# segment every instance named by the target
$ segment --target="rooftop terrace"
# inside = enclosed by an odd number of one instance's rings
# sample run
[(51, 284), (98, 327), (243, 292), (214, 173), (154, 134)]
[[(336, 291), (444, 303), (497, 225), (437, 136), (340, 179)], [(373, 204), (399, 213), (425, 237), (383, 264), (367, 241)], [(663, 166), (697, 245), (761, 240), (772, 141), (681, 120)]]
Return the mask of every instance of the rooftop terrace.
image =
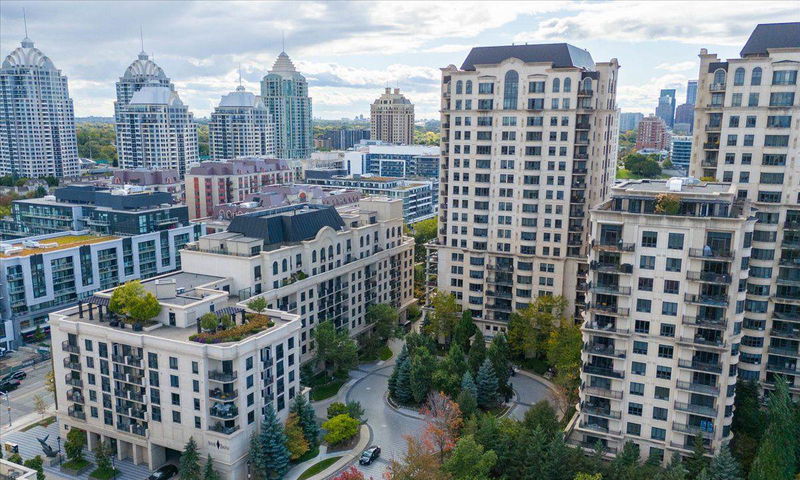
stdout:
[(39, 245), (39, 247), (26, 247), (23, 242), (31, 240), (30, 238), (26, 238), (5, 242), (15, 247), (20, 247), (20, 250), (13, 249), (4, 251), (0, 249), (0, 258), (21, 257), (31, 255), (44, 253), (98, 243), (116, 239), (116, 236), (100, 236), (88, 234), (67, 234), (67, 235), (35, 240)]

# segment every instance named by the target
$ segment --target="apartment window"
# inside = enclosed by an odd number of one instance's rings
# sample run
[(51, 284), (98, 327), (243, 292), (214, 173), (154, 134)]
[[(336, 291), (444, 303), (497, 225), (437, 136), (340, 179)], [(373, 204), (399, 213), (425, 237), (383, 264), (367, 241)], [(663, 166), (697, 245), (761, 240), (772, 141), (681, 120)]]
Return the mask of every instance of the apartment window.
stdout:
[(773, 76), (772, 85), (795, 85), (797, 80), (797, 70), (777, 70), (773, 72)]
[(157, 353), (148, 352), (148, 364), (149, 368), (157, 369), (158, 367)]
[(664, 408), (658, 407), (654, 407), (653, 410), (653, 419), (662, 421), (666, 421), (668, 418), (668, 410)]
[(175, 357), (169, 357), (169, 365), (170, 369), (174, 369), (177, 370), (178, 368), (178, 359)]
[(737, 107), (741, 106), (742, 102), (742, 94), (740, 93), (733, 93), (731, 97), (731, 106), (736, 107)]
[(675, 336), (676, 326), (672, 324), (661, 324), (660, 329), (660, 335), (666, 337), (673, 337)]
[(682, 260), (678, 258), (666, 258), (666, 271), (671, 272), (681, 272), (681, 264)]
[(171, 396), (171, 401), (172, 405), (180, 406), (180, 395), (176, 393), (172, 393)]
[(632, 382), (630, 384), (630, 394), (634, 395), (643, 396), (644, 394), (644, 383)]
[[(740, 117), (735, 115), (729, 117), (729, 127), (731, 127), (735, 128), (739, 126), (739, 121)], [(741, 100), (741, 94), (734, 94), (734, 99), (736, 95), (739, 95), (739, 99)], [(739, 105), (735, 105), (733, 106), (737, 106)], [(719, 142), (714, 142), (717, 143)]]
[(641, 320), (636, 320), (635, 323), (635, 332), (637, 333), (644, 334), (648, 334), (650, 329), (650, 323), (649, 321)]
[(192, 389), (194, 393), (199, 392), (199, 380), (196, 380), (196, 379), (192, 381), (193, 387)]
[(658, 365), (660, 366), (657, 366), (656, 377), (660, 379), (664, 379), (668, 380), (671, 379), (671, 367)]
[(655, 427), (651, 427), (651, 438), (655, 440), (659, 440), (661, 441), (665, 440), (666, 434), (666, 430), (662, 428)]
[(179, 388), (179, 377), (176, 375), (170, 375), (170, 386), (174, 388)]
[(770, 106), (792, 106), (794, 102), (794, 92), (774, 92), (770, 94)]
[(637, 299), (637, 303), (636, 310), (638, 312), (648, 313), (651, 312), (651, 307), (652, 301), (648, 299)]
[(677, 312), (678, 304), (674, 302), (662, 302), (662, 314), (669, 316), (677, 316)]
[(200, 401), (198, 398), (194, 398), (193, 400), (194, 410), (199, 411), (200, 409)]
[(646, 373), (646, 364), (641, 362), (632, 362), (631, 370), (634, 375), (640, 375), (644, 376)]
[(626, 430), (627, 434), (633, 435), (636, 436), (641, 436), (641, 425), (636, 423), (628, 422), (627, 425)]
[(173, 423), (180, 424), (181, 422), (181, 415), (179, 411), (172, 411), (172, 419)]
[(643, 412), (643, 408), (642, 404), (638, 403), (630, 402), (628, 405), (628, 413), (629, 415), (638, 416), (642, 416)]
[(196, 429), (200, 429), (201, 427), (201, 418), (197, 416), (195, 416), (194, 419), (195, 427)]
[(669, 388), (657, 386), (655, 388), (654, 394), (654, 398), (660, 400), (664, 400), (668, 401), (669, 400), (670, 392)]
[(737, 144), (737, 135), (728, 135), (727, 138), (727, 146), (736, 146)]
[(757, 93), (751, 93), (749, 94), (748, 105), (750, 107), (757, 107), (759, 102), (759, 94)]
[(638, 290), (643, 291), (653, 291), (654, 280), (651, 278), (640, 277), (638, 280)]
[(655, 248), (657, 245), (657, 232), (645, 231), (642, 234), (642, 239), (641, 246), (644, 247)]
[(494, 93), (494, 84), (490, 82), (488, 83), (479, 83), (479, 87), (478, 92), (480, 94), (489, 94)]
[[(658, 357), (663, 358), (672, 359), (674, 354), (674, 347), (667, 345), (659, 345), (658, 352)], [(674, 336), (674, 324), (673, 327), (673, 335), (668, 336)], [(662, 336), (663, 334), (663, 328), (662, 330)]]
[(655, 256), (648, 256), (644, 255), (640, 257), (640, 269), (654, 270), (655, 266)]
[(668, 238), (668, 249), (675, 249), (679, 250), (683, 249), (684, 241), (684, 234), (680, 233), (669, 233)]
[(192, 361), (192, 373), (194, 374), (198, 374), (199, 372), (199, 367), (198, 362), (194, 361)]
[(636, 354), (646, 355), (647, 354), (648, 346), (647, 342), (639, 341), (634, 341), (633, 346), (633, 353)]

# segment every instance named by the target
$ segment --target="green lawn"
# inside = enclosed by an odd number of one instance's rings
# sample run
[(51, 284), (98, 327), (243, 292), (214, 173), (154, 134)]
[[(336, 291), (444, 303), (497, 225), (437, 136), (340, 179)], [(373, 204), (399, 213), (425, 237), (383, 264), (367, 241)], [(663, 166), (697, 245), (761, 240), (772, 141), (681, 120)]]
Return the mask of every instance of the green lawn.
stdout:
[(308, 451), (296, 460), (292, 462), (295, 464), (299, 464), (305, 462), (314, 458), (319, 455), (319, 446), (315, 446), (314, 449), (312, 449)]
[(310, 399), (313, 401), (318, 401), (333, 397), (347, 380), (348, 379), (337, 379), (331, 382), (313, 387), (310, 393)]
[(80, 470), (92, 464), (87, 459), (82, 459), (80, 460), (71, 460), (63, 463), (63, 467), (73, 470)]
[(343, 457), (339, 456), (336, 456), (321, 461), (305, 470), (298, 478), (298, 480), (305, 480), (316, 474), (321, 472), (333, 464), (337, 461)]
[(101, 480), (107, 480), (112, 478), (116, 475), (120, 475), (121, 471), (112, 469), (102, 470), (98, 468), (90, 474), (90, 478), (95, 478)]
[(44, 419), (39, 422), (31, 424), (21, 429), (22, 432), (26, 432), (29, 430), (38, 426), (46, 427), (55, 422), (56, 420), (55, 416), (51, 416)]

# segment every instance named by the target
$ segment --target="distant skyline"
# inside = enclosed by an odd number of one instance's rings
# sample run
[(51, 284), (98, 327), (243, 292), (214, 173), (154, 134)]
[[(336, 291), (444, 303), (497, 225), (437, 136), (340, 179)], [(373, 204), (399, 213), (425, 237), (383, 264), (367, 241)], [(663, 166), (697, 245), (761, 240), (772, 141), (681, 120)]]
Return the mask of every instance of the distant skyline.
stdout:
[(179, 95), (197, 117), (207, 117), (223, 96), (237, 87), (241, 63), (243, 85), (250, 91), (259, 92), (259, 83), (281, 50), (283, 35), (288, 56), (308, 79), (314, 118), (337, 119), (369, 114), (369, 105), (388, 86), (399, 87), (416, 106), (416, 119), (438, 119), (440, 68), (452, 64), (459, 66), (473, 46), (567, 42), (588, 50), (595, 61), (620, 60), (618, 103), (623, 112), (653, 113), (661, 88), (676, 88), (678, 98), (685, 98), (687, 81), (697, 77), (700, 47), (723, 58), (735, 57), (757, 24), (798, 20), (796, 2), (726, 2), (723, 9), (718, 2), (556, 2), (382, 2), (66, 2), (34, 2), (4, 1), (0, 16), (0, 53), (4, 59), (24, 38), (22, 11), (26, 8), (29, 36), (68, 78), (76, 116), (113, 116), (114, 84), (141, 49), (139, 31), (144, 31), (144, 48), (174, 81)]

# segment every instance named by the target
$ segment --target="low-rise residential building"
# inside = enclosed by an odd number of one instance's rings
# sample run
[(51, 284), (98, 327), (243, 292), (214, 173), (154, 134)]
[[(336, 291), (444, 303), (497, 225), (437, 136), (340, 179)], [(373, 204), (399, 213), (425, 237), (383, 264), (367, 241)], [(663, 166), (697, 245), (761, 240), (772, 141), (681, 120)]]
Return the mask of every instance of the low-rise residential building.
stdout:
[(111, 184), (117, 187), (128, 185), (139, 187), (144, 187), (149, 191), (171, 193), (176, 200), (182, 200), (184, 189), (184, 183), (181, 181), (180, 174), (177, 170), (165, 170), (131, 169), (127, 170), (123, 169), (114, 171), (111, 178)]
[[(269, 309), (261, 314), (245, 311), (229, 293), (230, 279), (214, 275), (177, 272), (142, 282), (144, 289), (156, 297), (161, 308), (157, 317), (146, 324), (132, 325), (108, 311), (112, 290), (97, 292), (78, 305), (50, 314), (58, 419), (63, 436), (72, 428), (86, 431), (89, 450), (104, 442), (109, 442), (119, 457), (154, 469), (169, 461), (175, 461), (191, 437), (196, 441), (201, 458), (211, 457), (214, 467), (224, 480), (247, 478), (247, 456), (251, 435), (257, 430), (267, 405), (272, 405), (280, 420), (285, 420), (291, 400), (300, 393), (298, 344), (301, 323), (297, 314)], [(237, 339), (223, 338), (208, 344), (198, 337), (200, 316), (210, 312), (229, 316), (237, 327), (251, 325), (251, 330)]]
[(692, 178), (674, 178), (667, 181), (628, 181), (612, 188), (610, 199), (591, 210), (590, 280), (584, 321), (579, 416), (570, 440), (590, 449), (599, 442), (611, 453), (619, 452), (626, 441), (636, 442), (643, 457), (653, 455), (669, 460), (674, 452), (689, 456), (698, 435), (711, 455), (729, 441), (745, 310), (746, 283), (756, 218), (750, 204), (737, 198), (735, 185), (701, 182)]
[(223, 161), (204, 162), (189, 169), (186, 178), (186, 202), (191, 219), (207, 217), (212, 215), (214, 206), (226, 203), (244, 201), (248, 194), (257, 192), (262, 186), (276, 184), (290, 183), (293, 179), (293, 171), (285, 160), (274, 159), (265, 157), (247, 157)]
[(212, 269), (216, 274), (230, 279), (230, 292), (246, 302), (254, 296), (263, 296), (272, 308), (300, 315), (303, 327), (300, 334), (300, 359), (305, 362), (315, 354), (311, 330), (322, 321), (332, 320), (337, 328), (346, 328), (354, 338), (371, 330), (365, 319), (367, 306), (378, 303), (390, 303), (403, 312), (413, 301), (413, 238), (403, 236), (402, 201), (395, 199), (370, 197), (362, 199), (357, 206), (335, 208), (317, 205), (295, 205), (274, 211), (238, 216), (231, 221), (227, 231), (203, 236), (182, 252), (183, 271), (202, 273)]
[(423, 145), (400, 145), (380, 144), (378, 145), (367, 145), (345, 153), (345, 165), (350, 174), (370, 174), (387, 177), (418, 177), (439, 178), (439, 147)]
[(403, 200), (403, 217), (408, 224), (435, 217), (438, 211), (438, 180), (416, 180), (379, 176), (368, 174), (366, 175), (332, 176), (328, 178), (322, 177), (309, 177), (305, 180), (310, 184), (349, 189), (358, 191), (365, 195), (384, 196)]

